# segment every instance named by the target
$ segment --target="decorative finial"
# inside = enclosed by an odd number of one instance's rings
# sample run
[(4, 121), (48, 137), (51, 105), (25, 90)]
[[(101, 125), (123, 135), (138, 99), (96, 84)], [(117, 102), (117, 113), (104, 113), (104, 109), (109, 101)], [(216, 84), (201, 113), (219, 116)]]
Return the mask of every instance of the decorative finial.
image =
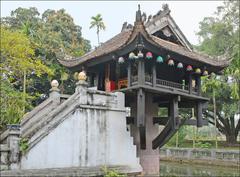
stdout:
[(85, 71), (81, 71), (78, 75), (78, 80), (81, 81), (86, 81), (87, 77)]
[(141, 22), (142, 21), (141, 16), (140, 4), (138, 4), (138, 11), (136, 13), (136, 20), (134, 21), (138, 22)]
[(58, 88), (59, 84), (57, 80), (52, 80), (51, 85), (52, 88)]
[(59, 82), (56, 80), (52, 80), (51, 83), (51, 87), (53, 87), (49, 90), (52, 91), (59, 91), (58, 86), (59, 86)]

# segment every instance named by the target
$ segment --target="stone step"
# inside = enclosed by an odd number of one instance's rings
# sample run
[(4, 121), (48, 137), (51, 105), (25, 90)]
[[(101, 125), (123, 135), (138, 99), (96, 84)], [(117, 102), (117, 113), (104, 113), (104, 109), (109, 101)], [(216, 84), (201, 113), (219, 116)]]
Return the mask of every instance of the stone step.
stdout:
[[(1, 172), (1, 176), (44, 176), (74, 176), (78, 177), (87, 176), (100, 176), (104, 174), (104, 170), (103, 172), (104, 167), (102, 166), (99, 166), (95, 167), (80, 167), (64, 168), (60, 168), (44, 169), (40, 170), (36, 169), (32, 170), (19, 170), (3, 171)], [(121, 173), (125, 173), (130, 170), (128, 166), (111, 166), (106, 168), (109, 170), (116, 170), (116, 171)]]

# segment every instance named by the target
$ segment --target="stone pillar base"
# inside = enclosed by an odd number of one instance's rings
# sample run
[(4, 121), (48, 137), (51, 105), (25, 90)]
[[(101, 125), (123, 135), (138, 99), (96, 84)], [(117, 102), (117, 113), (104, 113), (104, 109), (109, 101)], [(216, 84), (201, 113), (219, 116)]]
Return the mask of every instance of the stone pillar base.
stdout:
[(159, 156), (156, 154), (152, 154), (154, 155), (140, 155), (140, 163), (143, 168), (143, 173), (141, 174), (146, 175), (159, 175), (160, 165), (159, 160)]

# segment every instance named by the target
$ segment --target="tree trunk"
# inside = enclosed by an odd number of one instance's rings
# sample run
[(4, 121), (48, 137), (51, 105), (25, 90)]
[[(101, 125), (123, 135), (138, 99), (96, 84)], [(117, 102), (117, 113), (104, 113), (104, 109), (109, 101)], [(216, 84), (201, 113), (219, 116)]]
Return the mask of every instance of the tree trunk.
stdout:
[(99, 33), (99, 29), (97, 29), (97, 34), (98, 42), (98, 46), (100, 46)]
[(231, 135), (227, 134), (226, 135), (226, 141), (228, 145), (233, 145), (237, 144), (237, 137), (235, 135), (229, 134)]

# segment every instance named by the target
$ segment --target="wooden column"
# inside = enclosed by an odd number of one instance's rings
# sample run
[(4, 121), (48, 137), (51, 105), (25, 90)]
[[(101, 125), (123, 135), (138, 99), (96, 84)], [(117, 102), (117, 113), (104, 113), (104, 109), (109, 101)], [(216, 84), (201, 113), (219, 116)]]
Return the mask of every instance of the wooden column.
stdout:
[(137, 93), (137, 125), (138, 127), (143, 126), (145, 126), (145, 93), (143, 89), (141, 88), (140, 88)]
[(144, 85), (145, 83), (145, 68), (144, 61), (143, 60), (139, 60), (138, 63), (138, 84), (140, 85)]
[(172, 121), (172, 128), (174, 129), (178, 129), (179, 124), (178, 120), (179, 122), (178, 118), (179, 120), (178, 115), (179, 117), (178, 110), (178, 98), (176, 97), (174, 98), (170, 101), (170, 110), (169, 114), (170, 118), (170, 121)]
[(128, 62), (127, 72), (128, 86), (129, 88), (131, 85), (131, 62)]
[(156, 64), (155, 61), (152, 65), (152, 81), (153, 87), (156, 87), (156, 77), (157, 79), (156, 72)]
[(137, 95), (137, 127), (139, 128), (140, 138), (140, 145), (141, 149), (145, 149), (146, 147), (146, 136), (145, 119), (145, 93), (143, 89), (142, 88), (138, 90)]
[(115, 81), (116, 89), (119, 89), (118, 86), (119, 77), (120, 73), (120, 67), (118, 62), (116, 62), (116, 77)]
[(189, 94), (192, 94), (192, 74), (189, 74), (189, 80), (188, 84), (189, 88)]
[(198, 102), (197, 104), (196, 111), (197, 125), (197, 127), (202, 127), (203, 123), (202, 112), (203, 107), (201, 102)]
[(199, 74), (196, 78), (197, 91), (198, 95), (201, 95), (201, 77)]

